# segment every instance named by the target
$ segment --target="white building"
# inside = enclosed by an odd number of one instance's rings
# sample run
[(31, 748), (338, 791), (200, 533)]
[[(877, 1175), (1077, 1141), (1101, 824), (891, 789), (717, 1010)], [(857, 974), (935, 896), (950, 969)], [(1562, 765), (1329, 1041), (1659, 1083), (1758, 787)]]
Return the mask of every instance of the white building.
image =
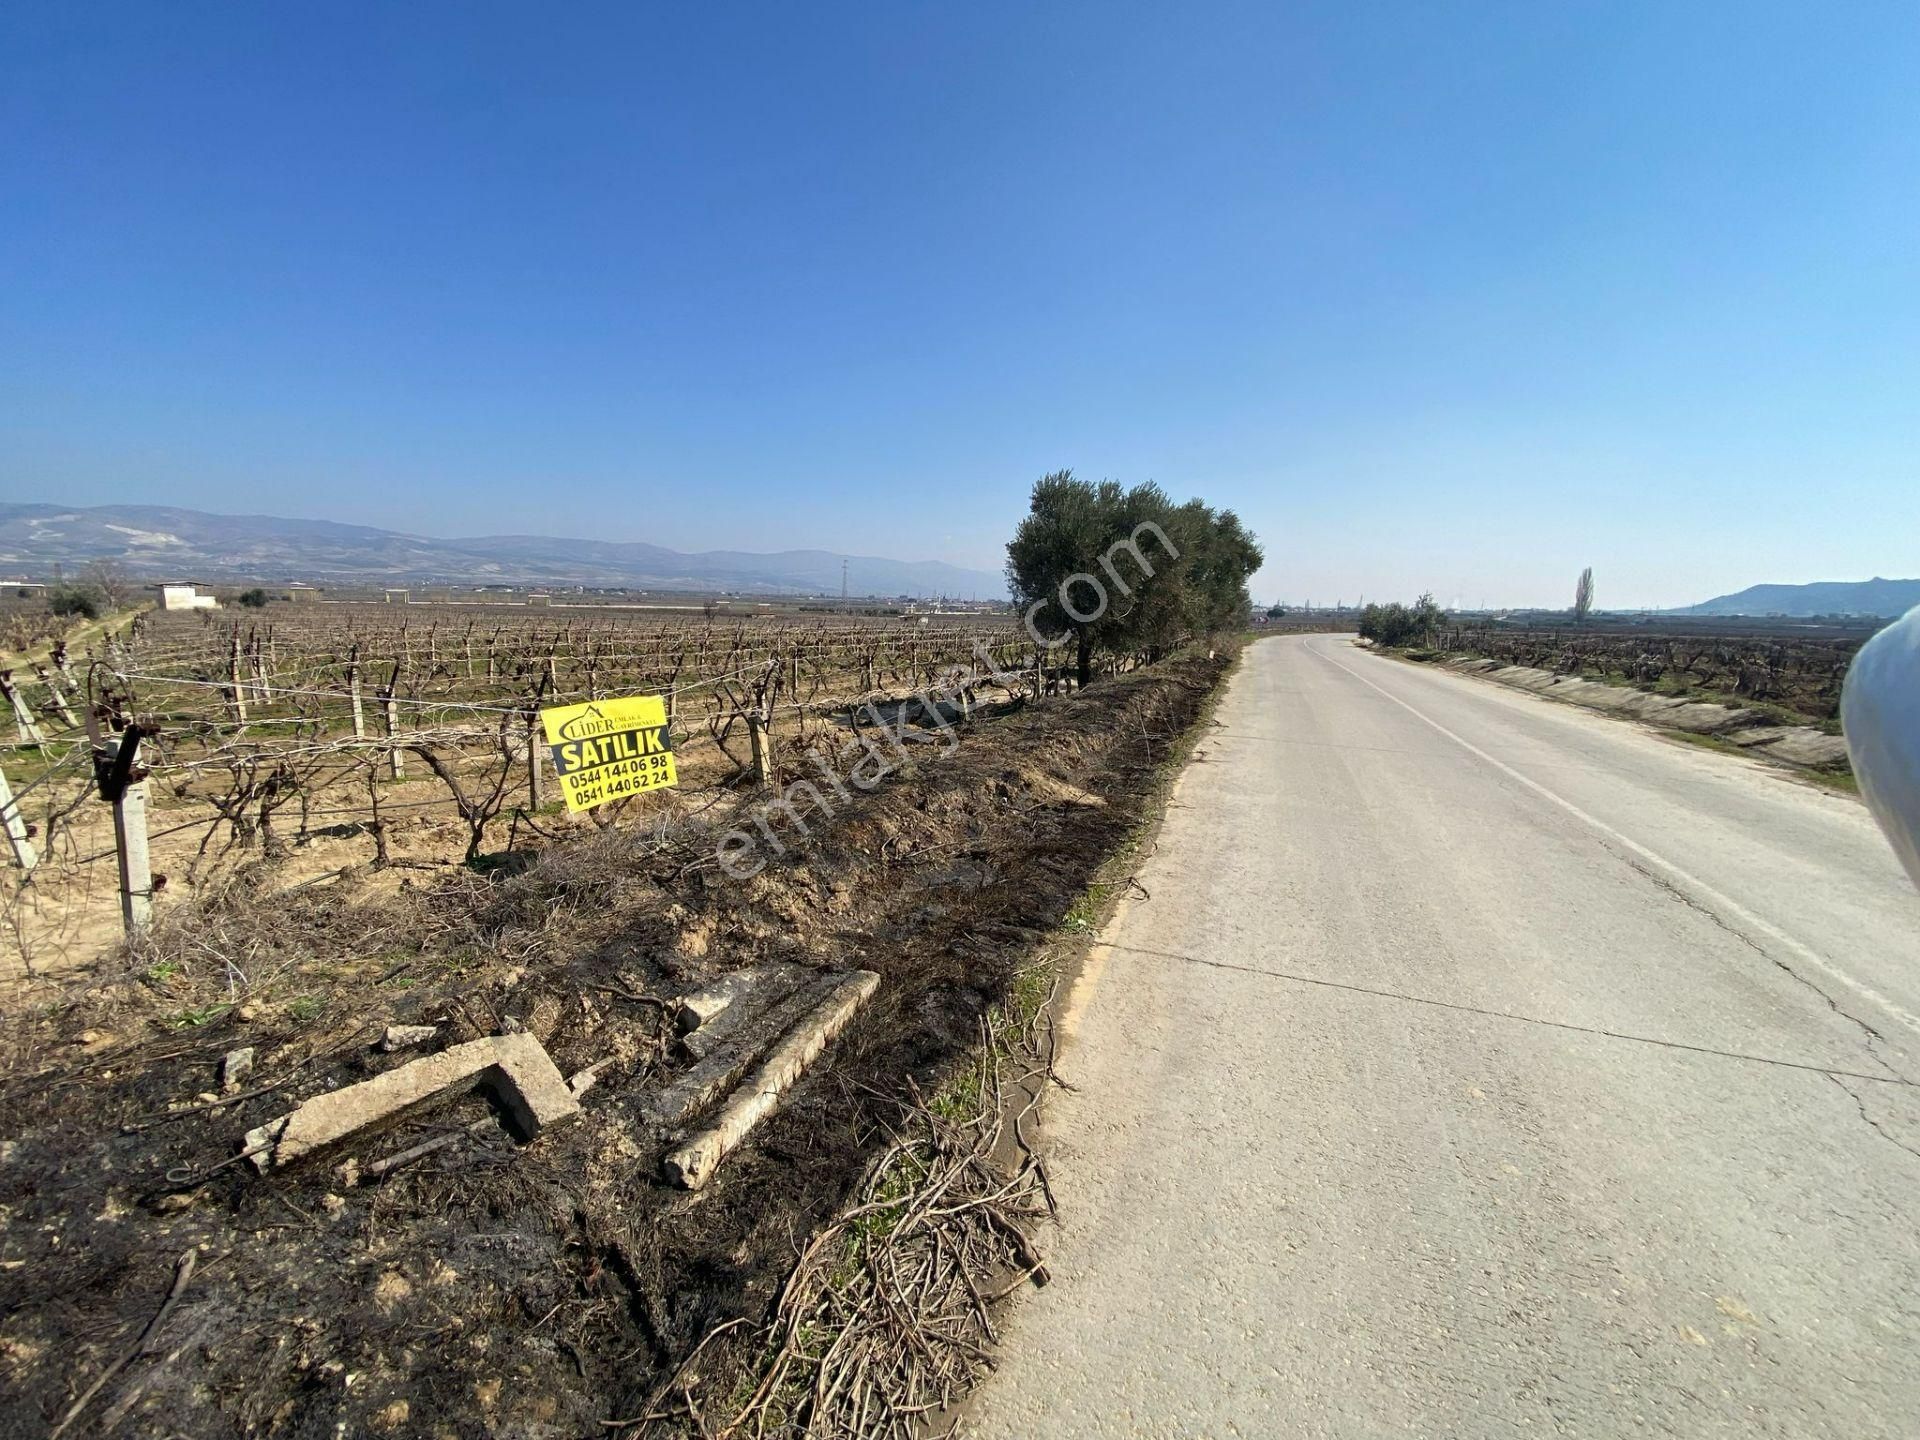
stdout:
[(218, 609), (218, 601), (213, 595), (200, 595), (192, 584), (169, 584), (160, 586), (162, 610)]

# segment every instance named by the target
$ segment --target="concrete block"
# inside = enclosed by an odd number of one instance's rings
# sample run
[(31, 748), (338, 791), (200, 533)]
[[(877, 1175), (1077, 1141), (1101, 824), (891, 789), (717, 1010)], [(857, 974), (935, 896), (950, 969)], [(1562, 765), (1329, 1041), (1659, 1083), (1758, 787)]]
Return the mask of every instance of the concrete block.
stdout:
[(1732, 744), (1748, 748), (1768, 745), (1791, 733), (1787, 727), (1777, 726), (1762, 726), (1732, 733), (1726, 737)]
[(523, 1141), (532, 1139), (546, 1127), (578, 1115), (580, 1106), (541, 1043), (528, 1033), (478, 1039), (408, 1063), (369, 1080), (312, 1098), (295, 1110), (247, 1133), (245, 1146), (257, 1171), (264, 1173), (462, 1085), (479, 1084), (490, 1089), (506, 1109), (508, 1120)]
[(1832, 735), (1807, 727), (1787, 727), (1784, 734), (1759, 749), (1769, 757), (1808, 768), (1835, 767), (1849, 759), (1845, 740), (1840, 736)]
[(1694, 733), (1718, 734), (1738, 729), (1762, 719), (1757, 712), (1744, 708), (1730, 709), (1723, 705), (1695, 702), (1685, 702), (1664, 714), (1660, 722), (1671, 727)]

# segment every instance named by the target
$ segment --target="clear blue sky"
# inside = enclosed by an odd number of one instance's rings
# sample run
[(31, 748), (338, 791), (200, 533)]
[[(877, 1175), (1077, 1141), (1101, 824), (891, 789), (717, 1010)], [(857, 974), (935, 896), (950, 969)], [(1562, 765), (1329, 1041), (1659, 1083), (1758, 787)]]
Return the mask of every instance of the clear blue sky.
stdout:
[(10, 4), (0, 33), (0, 497), (76, 503), (145, 502), (333, 518), (448, 535), (520, 531), (654, 541), (682, 548), (816, 546), (997, 568), (1031, 480), (1050, 468), (1162, 485), (1239, 509), (1268, 547), (1258, 595), (1320, 600), (1432, 590), (1443, 600), (1566, 603), (1579, 565), (1595, 566), (1601, 604), (1681, 603), (1755, 582), (1920, 574), (1920, 8), (1910, 4), (1008, 4), (836, 5)]

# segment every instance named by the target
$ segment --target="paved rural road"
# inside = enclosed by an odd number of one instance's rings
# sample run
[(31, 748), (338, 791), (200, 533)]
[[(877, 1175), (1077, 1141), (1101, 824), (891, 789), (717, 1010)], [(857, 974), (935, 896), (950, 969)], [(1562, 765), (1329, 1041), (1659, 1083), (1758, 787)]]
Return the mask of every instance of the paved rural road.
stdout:
[(1920, 902), (1861, 806), (1740, 759), (1673, 744), (1636, 726), (1475, 680), (1376, 658), (1333, 636), (1265, 640), (1250, 651), (1140, 877), (1151, 894), (1116, 917), (1075, 998), (1074, 1036), (1047, 1119), (1064, 1220), (1050, 1247), (1055, 1281), (1012, 1312), (1005, 1363), (977, 1398), (968, 1433), (1022, 1440), (1131, 1436), (1920, 1436), (1920, 1091)]

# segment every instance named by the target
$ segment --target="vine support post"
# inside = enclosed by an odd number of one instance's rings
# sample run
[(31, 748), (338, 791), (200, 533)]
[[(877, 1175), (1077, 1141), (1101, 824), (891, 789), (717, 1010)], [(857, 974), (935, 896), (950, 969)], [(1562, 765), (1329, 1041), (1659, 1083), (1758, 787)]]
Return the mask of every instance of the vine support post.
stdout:
[(360, 675), (356, 664), (350, 662), (348, 668), (348, 677), (353, 735), (356, 740), (363, 740), (365, 736), (365, 722)]
[(539, 716), (537, 711), (530, 711), (527, 718), (527, 780), (531, 810), (537, 813), (543, 804), (541, 758), (542, 749)]
[(272, 698), (271, 682), (260, 633), (256, 630), (251, 635), (248, 649), (254, 680), (255, 694), (262, 703), (270, 703)]
[(768, 722), (758, 712), (751, 712), (746, 716), (751, 746), (752, 762), (756, 782), (763, 788), (770, 788), (775, 784)]
[(399, 725), (399, 712), (397, 703), (391, 691), (385, 696), (384, 704), (386, 735), (390, 742), (388, 749), (391, 777), (397, 781), (405, 779), (404, 748), (398, 743)]
[(11, 670), (0, 670), (0, 690), (10, 704), (18, 728), (20, 741), (24, 745), (38, 746), (44, 744), (44, 737), (20, 689), (13, 683)]
[(39, 860), (23, 817), (15, 801), (4, 773), (0, 770), (0, 829), (4, 829), (7, 841), (15, 862), (23, 872), (31, 872)]
[(229, 695), (236, 722), (245, 723), (248, 718), (241, 666), (241, 647), (237, 625), (230, 636), (228, 663)]
[(78, 728), (79, 723), (65, 694), (52, 674), (43, 667), (36, 667), (38, 675), (48, 693), (54, 709), (59, 715), (64, 725), (70, 729)]
[(775, 788), (777, 781), (773, 755), (772, 728), (781, 672), (781, 661), (777, 656), (768, 661), (758, 681), (752, 688), (752, 703), (745, 715), (749, 731), (752, 764), (755, 782), (763, 789)]
[(147, 811), (147, 786), (144, 772), (136, 767), (140, 731), (131, 728), (119, 736), (109, 737), (102, 745), (99, 788), (112, 805), (123, 925), (127, 937), (132, 940), (145, 932), (151, 924), (153, 887), (150, 862)]
[(391, 776), (396, 782), (405, 778), (404, 751), (398, 741), (400, 722), (396, 693), (404, 662), (397, 660), (382, 694), (385, 730), (388, 741), (388, 757)]

